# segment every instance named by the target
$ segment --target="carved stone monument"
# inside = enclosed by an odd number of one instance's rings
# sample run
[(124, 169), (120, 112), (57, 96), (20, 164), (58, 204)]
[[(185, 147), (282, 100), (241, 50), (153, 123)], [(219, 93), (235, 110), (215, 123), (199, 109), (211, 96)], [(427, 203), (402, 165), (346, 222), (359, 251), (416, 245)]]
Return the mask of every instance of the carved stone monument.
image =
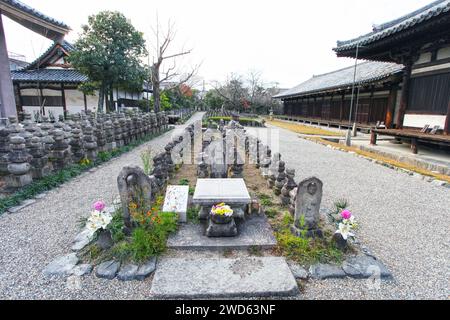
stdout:
[(123, 216), (125, 227), (125, 233), (129, 235), (134, 227), (130, 213), (130, 203), (132, 202), (145, 211), (151, 209), (152, 194), (151, 181), (150, 177), (146, 175), (142, 169), (138, 167), (124, 167), (117, 178), (118, 187), (123, 211)]
[(291, 228), (291, 230), (295, 235), (300, 236), (306, 235), (308, 237), (322, 237), (322, 232), (319, 228), (320, 216), (320, 208), (322, 197), (322, 191), (323, 185), (322, 181), (314, 177), (312, 177), (301, 182), (298, 187), (296, 199), (295, 214), (294, 218), (295, 218), (294, 224)]

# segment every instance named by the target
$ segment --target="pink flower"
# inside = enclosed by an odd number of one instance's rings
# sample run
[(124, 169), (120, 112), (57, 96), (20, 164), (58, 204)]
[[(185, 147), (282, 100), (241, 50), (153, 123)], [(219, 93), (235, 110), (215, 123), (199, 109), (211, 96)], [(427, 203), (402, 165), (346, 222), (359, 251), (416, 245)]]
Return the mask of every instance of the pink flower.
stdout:
[(350, 219), (352, 215), (352, 213), (351, 212), (347, 210), (343, 210), (341, 213), (341, 217), (346, 220)]
[(99, 201), (95, 202), (93, 206), (96, 211), (103, 211), (105, 209), (106, 205), (103, 201)]

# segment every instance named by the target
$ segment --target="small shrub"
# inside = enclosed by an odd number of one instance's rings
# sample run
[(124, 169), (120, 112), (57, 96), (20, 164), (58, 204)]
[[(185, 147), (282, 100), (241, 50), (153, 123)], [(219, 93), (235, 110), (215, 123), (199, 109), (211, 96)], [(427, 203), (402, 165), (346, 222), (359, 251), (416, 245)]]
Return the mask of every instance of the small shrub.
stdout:
[(195, 188), (190, 186), (189, 189), (189, 195), (192, 195), (190, 196), (194, 195), (195, 191)]
[(189, 184), (189, 180), (185, 178), (179, 180), (179, 185), (186, 186), (190, 185)]
[(333, 203), (336, 209), (336, 213), (338, 213), (343, 210), (347, 209), (349, 205), (349, 201), (345, 199), (339, 199)]
[(278, 215), (278, 211), (277, 210), (272, 208), (273, 209), (269, 209), (265, 210), (265, 213), (268, 218), (272, 218), (272, 219), (276, 217)]
[(124, 240), (125, 239), (125, 235), (123, 231), (124, 226), (124, 222), (122, 214), (122, 210), (120, 207), (114, 214), (111, 222), (108, 226), (108, 230), (110, 231), (114, 243), (117, 243)]
[(141, 154), (141, 159), (143, 163), (143, 170), (146, 175), (148, 175), (151, 173), (152, 167), (152, 151), (150, 147), (147, 147)]
[(199, 219), (198, 215), (200, 208), (196, 206), (188, 208), (187, 215), (187, 217), (188, 221), (194, 223), (194, 224), (198, 224), (199, 223)]

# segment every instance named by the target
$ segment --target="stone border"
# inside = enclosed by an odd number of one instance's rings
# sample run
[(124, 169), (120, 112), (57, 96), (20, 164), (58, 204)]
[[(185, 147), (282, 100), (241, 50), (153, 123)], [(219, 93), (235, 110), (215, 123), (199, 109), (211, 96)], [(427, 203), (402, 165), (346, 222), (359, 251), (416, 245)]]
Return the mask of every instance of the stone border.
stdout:
[[(333, 150), (336, 150), (350, 154), (355, 155), (360, 158), (364, 159), (370, 162), (381, 165), (390, 169), (404, 173), (405, 173), (418, 179), (423, 180), (430, 183), (435, 186), (440, 187), (445, 187), (450, 189), (450, 183), (429, 176), (423, 175), (414, 171), (398, 167), (390, 164), (383, 161), (360, 155), (353, 151), (349, 151), (326, 143), (318, 140), (307, 137), (302, 137), (300, 134), (298, 138), (324, 146)], [(371, 152), (373, 150), (364, 150), (360, 148), (362, 151)], [(400, 162), (402, 161), (396, 160)]]

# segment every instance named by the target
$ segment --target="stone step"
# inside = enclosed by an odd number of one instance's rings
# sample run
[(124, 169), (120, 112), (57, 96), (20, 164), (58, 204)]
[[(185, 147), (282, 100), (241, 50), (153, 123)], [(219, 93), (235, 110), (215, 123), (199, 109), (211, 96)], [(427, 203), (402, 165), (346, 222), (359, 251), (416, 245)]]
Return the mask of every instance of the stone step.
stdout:
[(212, 298), (253, 297), (261, 297), (294, 296), (299, 294), (297, 283), (284, 258), (276, 257), (250, 257), (235, 259), (209, 258), (190, 259), (186, 258), (164, 258), (160, 260), (152, 282), (151, 295), (157, 299), (179, 299)]
[(217, 250), (230, 249), (243, 250), (251, 248), (270, 249), (276, 245), (276, 240), (273, 234), (272, 229), (265, 216), (251, 216), (244, 222), (236, 221), (238, 226), (238, 236), (227, 238), (210, 238), (205, 235), (205, 224), (189, 224), (181, 225), (178, 231), (169, 237), (167, 244), (168, 248), (183, 250)]

